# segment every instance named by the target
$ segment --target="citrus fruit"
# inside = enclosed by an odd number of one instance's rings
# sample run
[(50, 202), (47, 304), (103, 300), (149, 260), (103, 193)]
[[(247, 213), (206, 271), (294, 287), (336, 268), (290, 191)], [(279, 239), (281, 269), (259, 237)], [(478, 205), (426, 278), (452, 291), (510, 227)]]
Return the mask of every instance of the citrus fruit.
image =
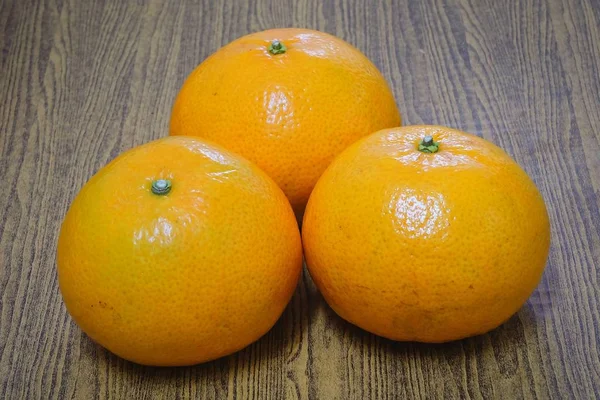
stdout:
[(59, 237), (57, 260), (60, 287), (67, 309), (77, 323), (92, 339), (123, 358), (147, 365), (189, 365), (211, 360), (234, 352), (256, 340), (273, 326), (291, 297), (300, 274), (302, 261), (300, 236), (293, 211), (281, 190), (266, 174), (249, 162), (217, 146), (194, 138), (170, 137), (140, 146), (122, 154), (92, 177), (75, 198), (64, 220)]
[(399, 341), (445, 342), (487, 332), (504, 322), (522, 306), (540, 280), (549, 250), (549, 221), (542, 197), (526, 173), (501, 149), (479, 137), (441, 126), (409, 126), (378, 132), (357, 142), (337, 157), (320, 179), (311, 196), (304, 217), (302, 232), (306, 260), (312, 278), (328, 303), (342, 318), (375, 334)]
[(316, 181), (335, 156), (356, 140), (375, 131), (400, 125), (400, 117), (391, 91), (378, 69), (357, 49), (340, 39), (325, 33), (303, 29), (274, 29), (244, 36), (220, 49), (197, 67), (185, 81), (174, 103), (170, 124), (170, 134), (198, 136), (214, 141), (254, 162), (272, 177), (285, 193), (296, 211), (301, 214)]

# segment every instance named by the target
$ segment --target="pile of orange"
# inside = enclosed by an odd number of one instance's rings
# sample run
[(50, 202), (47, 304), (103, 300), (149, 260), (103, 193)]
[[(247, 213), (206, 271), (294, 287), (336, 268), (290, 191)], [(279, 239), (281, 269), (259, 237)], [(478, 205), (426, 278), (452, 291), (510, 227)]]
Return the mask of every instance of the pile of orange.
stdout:
[[(401, 120), (392, 92), (379, 71), (360, 51), (343, 41), (325, 33), (297, 28), (257, 32), (228, 44), (200, 64), (186, 80), (175, 101), (171, 116), (170, 136), (126, 151), (92, 177), (73, 201), (61, 228), (57, 258), (59, 283), (67, 309), (84, 332), (117, 355), (139, 363), (151, 365), (190, 365), (225, 356), (254, 342), (274, 325), (292, 296), (301, 273), (303, 249), (310, 275), (330, 306), (346, 320), (376, 334), (402, 341), (443, 342), (487, 332), (504, 322), (520, 308), (540, 281), (549, 248), (549, 223), (544, 201), (530, 178), (503, 150), (478, 137), (441, 126), (400, 126)], [(296, 220), (304, 216), (301, 233)]]

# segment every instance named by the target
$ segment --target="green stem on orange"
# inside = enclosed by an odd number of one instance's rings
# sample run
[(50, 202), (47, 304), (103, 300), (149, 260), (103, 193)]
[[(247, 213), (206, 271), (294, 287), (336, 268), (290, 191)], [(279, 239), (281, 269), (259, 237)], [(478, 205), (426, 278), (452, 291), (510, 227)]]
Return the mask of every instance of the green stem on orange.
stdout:
[(418, 150), (425, 153), (436, 153), (439, 149), (439, 143), (434, 141), (432, 136), (427, 135), (429, 136), (425, 136), (421, 142), (418, 147)]
[(164, 195), (169, 193), (171, 189), (172, 185), (171, 181), (167, 179), (157, 179), (159, 180), (154, 180), (152, 183), (151, 190), (153, 194), (158, 195)]
[(268, 50), (269, 52), (274, 55), (281, 54), (285, 53), (287, 51), (287, 47), (282, 43), (278, 40), (275, 40), (269, 45)]

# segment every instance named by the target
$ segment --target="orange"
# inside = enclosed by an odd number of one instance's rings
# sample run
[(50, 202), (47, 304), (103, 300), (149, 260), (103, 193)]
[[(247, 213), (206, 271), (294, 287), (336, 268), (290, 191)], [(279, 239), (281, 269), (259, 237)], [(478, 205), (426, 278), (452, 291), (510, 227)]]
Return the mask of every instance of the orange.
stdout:
[(549, 221), (542, 197), (526, 173), (501, 149), (481, 138), (442, 126), (410, 126), (380, 131), (357, 142), (336, 158), (315, 187), (305, 213), (302, 231), (306, 261), (311, 275), (329, 305), (344, 319), (375, 334), (399, 341), (445, 342), (487, 332), (504, 322), (522, 306), (540, 280), (549, 250)]
[(140, 146), (124, 153), (98, 172), (82, 189), (73, 202), (63, 223), (59, 238), (57, 259), (59, 283), (66, 306), (76, 323), (94, 340), (119, 356), (141, 364), (166, 366), (195, 364), (227, 355), (246, 346), (267, 332), (280, 316), (295, 289), (301, 269), (302, 255), (300, 236), (293, 212), (284, 194), (268, 176), (251, 163), (215, 145), (194, 138), (170, 137)]
[(220, 49), (196, 68), (186, 80), (175, 101), (170, 122), (170, 135), (188, 135), (202, 137), (214, 141), (254, 162), (272, 177), (283, 190), (298, 213), (302, 212), (315, 183), (335, 156), (356, 140), (381, 129), (398, 126), (401, 121), (392, 93), (381, 73), (360, 51), (342, 40), (321, 32), (303, 29), (275, 29), (244, 36)]

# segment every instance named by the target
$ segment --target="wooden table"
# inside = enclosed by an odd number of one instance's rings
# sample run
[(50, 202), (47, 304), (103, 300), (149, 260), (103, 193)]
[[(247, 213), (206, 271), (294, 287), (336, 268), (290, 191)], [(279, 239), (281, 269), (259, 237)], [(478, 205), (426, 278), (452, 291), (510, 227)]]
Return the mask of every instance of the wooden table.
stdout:
[[(261, 399), (508, 398), (592, 398), (600, 395), (600, 37), (600, 3), (596, 0), (431, 0), (382, 2), (377, 6), (348, 0), (326, 1), (175, 1), (7, 0), (0, 2), (0, 301), (0, 399), (202, 398)], [(59, 294), (54, 262), (59, 225), (74, 195), (94, 172), (127, 148), (167, 135), (170, 109), (177, 90), (191, 69), (222, 45), (246, 33), (281, 26), (309, 27), (333, 33), (356, 45), (376, 63), (392, 85), (406, 124), (440, 123), (478, 134), (505, 148), (533, 178), (546, 199), (552, 223), (552, 246), (545, 275), (538, 289), (515, 317), (490, 334), (443, 345), (396, 343), (371, 335), (342, 321), (327, 307), (306, 272), (292, 301), (279, 322), (265, 337), (241, 352), (208, 364), (185, 368), (149, 368), (123, 361), (90, 341), (69, 318)]]

